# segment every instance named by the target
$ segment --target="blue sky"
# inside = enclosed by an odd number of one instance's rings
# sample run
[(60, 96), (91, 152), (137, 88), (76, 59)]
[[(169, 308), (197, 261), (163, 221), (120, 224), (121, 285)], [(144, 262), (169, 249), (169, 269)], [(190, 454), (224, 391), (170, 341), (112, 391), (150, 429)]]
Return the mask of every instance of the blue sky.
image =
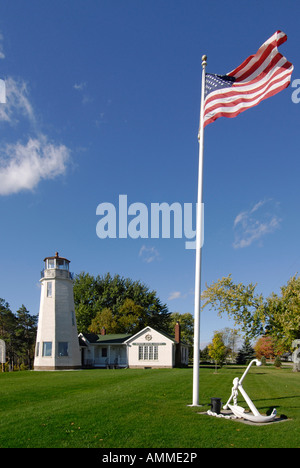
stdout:
[[(127, 195), (128, 203), (195, 203), (197, 198), (198, 136), (201, 78), (201, 55), (208, 55), (207, 72), (225, 74), (237, 66), (278, 29), (288, 34), (288, 41), (279, 49), (294, 65), (292, 81), (300, 78), (299, 65), (300, 32), (298, 23), (300, 4), (294, 1), (259, 1), (143, 0), (51, 0), (12, 0), (0, 4), (0, 77), (6, 81), (8, 103), (0, 105), (0, 297), (8, 301), (14, 313), (23, 303), (33, 315), (39, 313), (39, 279), (44, 257), (58, 253), (71, 260), (71, 269), (76, 273), (85, 271), (95, 275), (109, 272), (142, 281), (155, 291), (172, 312), (193, 312), (194, 292), (195, 250), (185, 250), (185, 239), (99, 239), (96, 234), (96, 207), (105, 201), (118, 207), (119, 194)], [(205, 128), (204, 170), (205, 237), (202, 261), (202, 287), (230, 273), (236, 282), (258, 283), (258, 290), (266, 296), (279, 290), (299, 269), (300, 256), (299, 243), (299, 137), (300, 105), (291, 100), (296, 88), (289, 88), (233, 119), (221, 118)], [(213, 331), (232, 325), (225, 316), (222, 320), (206, 309), (201, 316), (201, 346), (211, 340)]]

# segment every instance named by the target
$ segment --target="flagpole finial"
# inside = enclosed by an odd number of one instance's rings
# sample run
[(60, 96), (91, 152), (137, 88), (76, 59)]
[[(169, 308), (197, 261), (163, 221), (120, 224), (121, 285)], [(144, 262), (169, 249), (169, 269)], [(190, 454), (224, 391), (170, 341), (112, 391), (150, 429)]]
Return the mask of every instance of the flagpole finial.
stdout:
[(202, 66), (203, 68), (206, 67), (207, 63), (207, 57), (208, 56), (204, 55), (202, 57)]

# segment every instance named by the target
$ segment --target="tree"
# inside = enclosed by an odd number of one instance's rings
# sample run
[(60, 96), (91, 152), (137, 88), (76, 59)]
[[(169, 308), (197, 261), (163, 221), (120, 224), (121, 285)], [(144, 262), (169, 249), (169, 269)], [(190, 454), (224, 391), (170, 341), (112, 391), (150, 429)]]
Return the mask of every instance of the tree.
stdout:
[(96, 315), (97, 311), (95, 307), (96, 299), (97, 295), (96, 284), (96, 279), (89, 274), (83, 272), (75, 276), (73, 287), (75, 307), (77, 326), (79, 332), (85, 331), (86, 332), (91, 324), (92, 319), (94, 319)]
[(174, 333), (176, 321), (180, 323), (181, 335), (181, 340), (189, 345), (189, 361), (192, 362), (193, 356), (194, 331), (194, 318), (192, 314), (188, 313), (184, 313), (182, 314), (178, 312), (173, 312), (170, 316), (169, 324), (167, 332), (173, 337)]
[(236, 361), (237, 364), (248, 364), (251, 360), (255, 358), (255, 352), (253, 348), (250, 343), (250, 340), (246, 337), (242, 347), (238, 353)]
[(16, 326), (15, 333), (17, 354), (20, 361), (31, 368), (33, 362), (37, 328), (37, 316), (32, 316), (23, 304), (16, 314)]
[(132, 300), (127, 298), (124, 302), (120, 307), (118, 311), (118, 317), (114, 317), (113, 313), (110, 308), (105, 308), (98, 312), (97, 312), (96, 316), (92, 321), (89, 327), (89, 331), (93, 333), (97, 334), (101, 333), (101, 329), (104, 327), (107, 333), (136, 333), (139, 329), (143, 328), (144, 311), (143, 307), (136, 304)]
[(227, 353), (227, 349), (223, 342), (222, 338), (222, 334), (219, 332), (215, 332), (213, 338), (212, 343), (208, 345), (209, 354), (211, 358), (215, 361), (215, 369), (217, 373), (217, 367), (218, 365), (222, 365), (225, 359)]
[(6, 357), (13, 367), (13, 365), (15, 352), (14, 347), (15, 340), (16, 318), (11, 310), (9, 305), (4, 299), (0, 299), (0, 339), (4, 339), (6, 346)]
[(264, 315), (264, 306), (263, 295), (255, 293), (256, 284), (243, 285), (243, 283), (235, 284), (232, 279), (230, 274), (228, 277), (224, 277), (211, 285), (206, 287), (206, 289), (202, 294), (203, 304), (203, 308), (209, 304), (211, 308), (217, 310), (220, 316), (224, 313), (233, 318), (236, 325), (240, 327), (247, 337), (252, 338), (263, 333)]
[(132, 299), (126, 298), (122, 305), (119, 308), (118, 312), (119, 314), (118, 323), (121, 330), (133, 334), (144, 327), (144, 324), (146, 320), (146, 316), (145, 309), (140, 305), (136, 304)]
[(15, 326), (15, 317), (13, 313), (10, 308), (9, 304), (3, 299), (0, 298), (0, 337), (4, 340), (8, 338), (10, 333), (11, 333)]
[(97, 312), (95, 317), (92, 319), (91, 323), (88, 327), (88, 331), (95, 334), (100, 334), (103, 327), (106, 331), (108, 333), (117, 333), (117, 328), (118, 326), (116, 320), (114, 319), (112, 311), (109, 308), (105, 308), (100, 311)]
[(275, 354), (274, 343), (274, 339), (270, 336), (261, 336), (257, 341), (254, 346), (255, 354), (256, 352), (256, 357), (259, 359), (263, 356), (268, 359), (273, 359), (276, 353)]
[(265, 313), (268, 320), (266, 328), (268, 332), (276, 341), (276, 354), (280, 354), (285, 351), (289, 350), (293, 341), (300, 338), (300, 278), (295, 275), (289, 279), (287, 285), (281, 287), (281, 296), (274, 294), (267, 298), (265, 308)]
[(4, 339), (6, 346), (6, 356), (10, 366), (12, 368), (17, 364), (24, 364), (31, 367), (34, 355), (34, 351), (37, 326), (37, 316), (32, 316), (23, 304), (16, 314), (12, 312), (8, 303), (4, 299), (0, 299), (0, 339)]
[(255, 291), (256, 285), (250, 283), (249, 285), (235, 284), (230, 276), (224, 277), (206, 288), (202, 295), (203, 301), (203, 307), (210, 305), (211, 308), (217, 310), (220, 316), (225, 313), (234, 318), (236, 325), (240, 326), (246, 337), (250, 339), (266, 334), (272, 336), (276, 341), (276, 355), (290, 349), (293, 340), (300, 338), (300, 279), (295, 274), (288, 282), (286, 286), (281, 287), (281, 296), (273, 293), (266, 299)]
[(276, 368), (280, 368), (282, 365), (281, 360), (279, 356), (276, 356), (275, 360), (274, 361), (274, 365)]
[(194, 318), (192, 314), (188, 313), (184, 313), (182, 314), (178, 312), (173, 312), (170, 316), (168, 331), (169, 335), (174, 335), (174, 331), (176, 322), (180, 322), (181, 334), (181, 339), (192, 347), (194, 338)]
[(220, 332), (222, 336), (222, 340), (227, 349), (227, 353), (229, 357), (230, 356), (232, 360), (234, 360), (236, 356), (236, 347), (240, 336), (237, 330), (233, 328), (233, 329), (227, 327), (220, 331)]
[[(118, 275), (112, 277), (109, 273), (102, 277), (100, 276), (94, 277), (87, 273), (81, 273), (75, 277), (74, 286), (74, 298), (78, 332), (87, 332), (95, 319), (100, 325), (103, 321), (103, 312), (105, 309), (105, 315), (108, 325), (108, 329), (118, 329), (122, 333), (127, 333), (128, 330), (132, 329), (136, 330), (141, 329), (148, 325), (166, 331), (168, 330), (170, 315), (166, 305), (162, 304), (155, 291), (150, 291), (148, 287), (139, 281), (134, 281), (128, 278), (124, 278)], [(131, 303), (124, 301), (131, 300)], [(110, 310), (110, 315), (106, 311)]]
[(208, 346), (207, 346), (202, 349), (204, 350), (200, 350), (200, 357), (201, 361), (208, 361), (210, 359), (209, 350)]

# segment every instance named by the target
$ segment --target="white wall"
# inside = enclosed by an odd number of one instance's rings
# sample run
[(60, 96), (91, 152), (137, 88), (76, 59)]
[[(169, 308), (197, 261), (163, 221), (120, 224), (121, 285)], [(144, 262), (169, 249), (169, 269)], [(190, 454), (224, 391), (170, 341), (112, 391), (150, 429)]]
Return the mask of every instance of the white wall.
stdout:
[[(37, 343), (39, 343), (39, 354), (37, 357), (37, 347), (36, 345), (34, 367), (37, 370), (60, 368), (76, 368), (81, 367), (81, 357), (78, 340), (73, 293), (73, 285), (68, 272), (52, 269), (54, 270), (44, 270), (44, 276), (41, 280), (41, 293), (37, 337)], [(68, 356), (58, 356), (58, 342), (68, 343)], [(43, 342), (52, 342), (52, 351), (51, 356), (43, 356)], [(52, 292), (51, 297), (47, 297), (47, 283), (52, 282)]]
[[(156, 331), (150, 327), (148, 327), (127, 341), (128, 363), (129, 367), (173, 367), (175, 362), (174, 359), (174, 351), (175, 345), (173, 341)], [(146, 347), (153, 347), (153, 352), (146, 354), (147, 359), (144, 359), (144, 352), (141, 360), (139, 353), (139, 346)], [(158, 359), (154, 359), (155, 351), (155, 347), (157, 350), (157, 355)]]

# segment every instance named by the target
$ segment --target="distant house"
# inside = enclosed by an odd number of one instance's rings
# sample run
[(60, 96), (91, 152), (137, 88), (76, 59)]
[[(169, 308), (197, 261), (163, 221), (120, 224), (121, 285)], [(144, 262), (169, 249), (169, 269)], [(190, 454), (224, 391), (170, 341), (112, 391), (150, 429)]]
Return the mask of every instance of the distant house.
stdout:
[(83, 367), (115, 367), (144, 368), (148, 367), (167, 368), (187, 366), (188, 364), (189, 345), (181, 341), (180, 330), (180, 325), (177, 321), (175, 328), (175, 336), (173, 337), (161, 331), (156, 330), (149, 326), (133, 335), (123, 334), (106, 334), (104, 327), (100, 335), (81, 333), (79, 335), (79, 341), (82, 352), (82, 363)]

